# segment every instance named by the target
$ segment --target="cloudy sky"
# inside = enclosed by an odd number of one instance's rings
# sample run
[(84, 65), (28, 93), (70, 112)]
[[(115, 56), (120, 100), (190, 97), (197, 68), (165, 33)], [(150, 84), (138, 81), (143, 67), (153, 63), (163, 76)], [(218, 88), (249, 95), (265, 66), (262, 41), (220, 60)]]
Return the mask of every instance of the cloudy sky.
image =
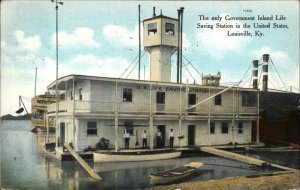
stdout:
[[(183, 81), (200, 83), (201, 74), (216, 74), (219, 70), (222, 74), (221, 83), (238, 82), (246, 72), (250, 65), (252, 60), (261, 59), (262, 54), (270, 54), (272, 60), (282, 79), (280, 79), (274, 67), (270, 68), (269, 87), (284, 90), (291, 87), (295, 93), (299, 88), (299, 1), (183, 1), (166, 1), (162, 2), (152, 1), (75, 1), (65, 0), (63, 5), (59, 6), (58, 22), (59, 32), (59, 77), (71, 74), (79, 74), (110, 77), (137, 78), (137, 67), (130, 72), (133, 67), (132, 61), (138, 56), (138, 5), (141, 4), (141, 19), (152, 17), (152, 7), (156, 6), (156, 12), (170, 17), (177, 18), (177, 8), (184, 7), (183, 61), (186, 66), (183, 70)], [(34, 88), (35, 68), (38, 68), (37, 83), (37, 94), (43, 94), (47, 89), (47, 85), (55, 80), (55, 5), (50, 1), (31, 1), (3, 0), (1, 4), (1, 115), (12, 114), (18, 109), (18, 95), (30, 98), (34, 95)], [(246, 30), (252, 33), (253, 37), (237, 36), (227, 36), (227, 32), (244, 32), (245, 28), (219, 29), (197, 28), (197, 23), (206, 24), (217, 24), (210, 18), (218, 15), (223, 17), (219, 24), (236, 25), (250, 24), (251, 28)], [(141, 79), (149, 79), (148, 53), (142, 57), (142, 67)], [(255, 16), (255, 21), (224, 20), (226, 14), (232, 17)], [(176, 82), (176, 54), (172, 58), (172, 81)], [(271, 22), (271, 29), (257, 28), (252, 27), (254, 23), (266, 23)], [(257, 21), (257, 15), (274, 16), (272, 21)], [(242, 85), (250, 88), (250, 71), (245, 75)], [(273, 23), (286, 24), (289, 28), (277, 29), (272, 28)], [(198, 15), (205, 15), (211, 19), (206, 21), (200, 20)], [(283, 15), (285, 20), (275, 20), (275, 15)], [(264, 36), (260, 37), (254, 35), (256, 31), (264, 32)], [(25, 101), (28, 109), (30, 109), (30, 102)], [(131, 65), (123, 75), (121, 74)], [(193, 65), (197, 70), (193, 69)]]

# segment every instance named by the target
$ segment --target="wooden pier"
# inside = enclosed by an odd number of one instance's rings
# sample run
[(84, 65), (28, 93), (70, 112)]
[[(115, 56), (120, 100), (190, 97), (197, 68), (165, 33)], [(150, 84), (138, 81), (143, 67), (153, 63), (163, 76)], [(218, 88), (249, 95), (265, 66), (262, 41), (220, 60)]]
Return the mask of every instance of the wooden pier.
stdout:
[(95, 179), (99, 181), (103, 179), (87, 164), (73, 149), (66, 143), (64, 143), (64, 146), (70, 153), (80, 164), (83, 168), (85, 170), (86, 170), (89, 175)]
[(238, 154), (227, 151), (222, 150), (211, 147), (201, 147), (200, 149), (201, 151), (209, 153), (223, 157), (239, 161), (259, 166), (270, 166), (285, 170), (290, 171), (298, 171), (295, 169), (291, 168), (275, 164), (262, 160), (261, 160), (243, 155)]

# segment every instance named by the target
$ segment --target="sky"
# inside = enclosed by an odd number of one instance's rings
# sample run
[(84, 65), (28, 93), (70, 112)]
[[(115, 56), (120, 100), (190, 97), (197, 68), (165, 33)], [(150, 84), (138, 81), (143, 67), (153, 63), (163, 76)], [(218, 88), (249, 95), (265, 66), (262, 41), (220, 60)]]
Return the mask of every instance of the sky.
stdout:
[[(251, 70), (250, 65), (253, 60), (260, 60), (263, 54), (270, 54), (272, 63), (269, 69), (269, 87), (281, 90), (291, 90), (299, 93), (299, 1), (96, 1), (64, 0), (63, 5), (59, 5), (58, 16), (59, 77), (71, 74), (77, 74), (108, 77), (137, 79), (138, 71), (134, 61), (138, 54), (138, 5), (141, 5), (141, 20), (152, 17), (154, 7), (156, 7), (156, 14), (161, 14), (177, 19), (177, 9), (184, 6), (183, 23), (183, 82), (201, 84), (201, 74), (215, 74), (220, 70), (222, 77), (220, 82), (224, 85), (243, 80), (241, 86), (249, 88), (251, 83)], [(35, 71), (37, 67), (37, 94), (44, 94), (47, 90), (47, 85), (54, 81), (56, 76), (55, 9), (55, 4), (50, 1), (33, 0), (29, 1), (18, 0), (2, 0), (1, 6), (1, 115), (14, 114), (19, 107), (19, 96), (23, 96), (25, 105), (30, 111), (30, 102), (26, 100), (34, 96)], [(149, 80), (149, 53), (144, 53), (141, 63), (141, 79)], [(176, 82), (176, 52), (172, 57), (172, 82)], [(254, 17), (256, 20), (224, 20), (230, 17)], [(229, 36), (228, 34), (247, 31), (253, 36)], [(254, 28), (254, 24), (258, 25), (270, 23), (270, 28)], [(257, 15), (268, 17), (273, 16), (273, 20), (258, 20)], [(234, 28), (215, 28), (217, 23), (223, 25), (232, 25)], [(206, 28), (197, 28), (198, 23), (202, 25), (213, 25), (214, 29)], [(273, 28), (273, 23), (285, 25), (289, 28)], [(205, 15), (210, 20), (200, 20), (199, 15)], [(211, 19), (218, 16), (223, 18), (220, 22)], [(263, 36), (254, 35), (256, 31), (263, 33)], [(250, 25), (250, 28), (243, 28), (243, 24)], [(238, 24), (241, 28), (235, 28)]]

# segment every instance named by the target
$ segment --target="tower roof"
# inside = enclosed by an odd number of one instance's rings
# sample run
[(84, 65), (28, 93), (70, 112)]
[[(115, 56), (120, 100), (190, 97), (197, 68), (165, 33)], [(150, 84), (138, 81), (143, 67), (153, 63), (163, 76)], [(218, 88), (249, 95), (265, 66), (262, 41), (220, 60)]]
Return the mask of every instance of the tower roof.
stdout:
[(142, 20), (144, 21), (153, 20), (153, 19), (162, 18), (171, 19), (177, 21), (179, 20), (174, 18), (173, 18), (162, 15), (158, 15), (147, 19)]

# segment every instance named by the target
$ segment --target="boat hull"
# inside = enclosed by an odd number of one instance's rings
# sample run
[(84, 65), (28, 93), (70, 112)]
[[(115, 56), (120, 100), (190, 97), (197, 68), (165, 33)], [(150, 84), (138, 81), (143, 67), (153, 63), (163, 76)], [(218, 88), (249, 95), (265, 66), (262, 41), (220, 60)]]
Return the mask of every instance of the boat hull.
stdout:
[(156, 151), (152, 153), (150, 152), (152, 151), (149, 151), (145, 152), (137, 152), (133, 153), (123, 152), (119, 152), (118, 154), (106, 153), (94, 152), (93, 154), (94, 162), (117, 162), (132, 161), (134, 162), (139, 161), (143, 161), (160, 160), (176, 158), (181, 156), (181, 152), (180, 151), (164, 152), (160, 152)]
[(173, 182), (181, 180), (188, 177), (189, 176), (195, 173), (196, 171), (194, 170), (191, 172), (180, 175), (173, 176), (169, 176), (161, 177), (163, 176), (150, 175), (149, 178), (151, 184), (154, 185), (158, 185), (169, 184)]
[(165, 171), (158, 173), (153, 174), (149, 174), (149, 180), (152, 185), (157, 185), (170, 184), (170, 183), (185, 179), (186, 178), (197, 172), (196, 168), (197, 169), (204, 165), (202, 164), (204, 163), (195, 162), (191, 162), (191, 163), (186, 165), (175, 168)]

